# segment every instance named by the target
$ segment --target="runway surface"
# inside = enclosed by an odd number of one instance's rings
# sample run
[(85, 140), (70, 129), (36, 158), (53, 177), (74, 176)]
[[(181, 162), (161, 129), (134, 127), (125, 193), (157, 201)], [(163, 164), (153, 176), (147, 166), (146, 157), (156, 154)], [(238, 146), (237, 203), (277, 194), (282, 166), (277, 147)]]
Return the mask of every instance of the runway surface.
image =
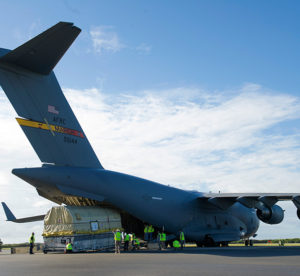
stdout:
[(40, 254), (30, 255), (20, 254), (10, 255), (0, 254), (0, 275), (7, 276), (14, 275), (40, 275), (62, 275), (66, 276), (81, 275), (120, 275), (124, 276), (135, 275), (202, 275), (206, 276), (215, 275), (229, 276), (236, 275), (251, 276), (255, 275), (270, 276), (280, 275), (281, 276), (300, 275), (300, 247), (255, 247), (251, 248), (239, 247), (231, 247), (227, 248), (188, 248), (181, 252), (175, 252), (172, 250), (168, 250), (160, 252), (152, 251), (143, 251), (124, 253), (117, 255), (111, 252), (105, 253), (70, 254)]

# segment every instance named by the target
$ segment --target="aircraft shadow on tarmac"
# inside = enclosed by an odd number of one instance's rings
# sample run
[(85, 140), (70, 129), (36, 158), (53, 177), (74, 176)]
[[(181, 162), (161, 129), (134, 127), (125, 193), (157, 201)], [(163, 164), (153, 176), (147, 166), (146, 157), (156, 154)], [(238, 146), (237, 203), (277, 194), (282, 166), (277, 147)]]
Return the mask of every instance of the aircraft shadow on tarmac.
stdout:
[(222, 256), (235, 257), (243, 257), (241, 258), (250, 257), (270, 257), (293, 256), (300, 256), (300, 247), (257, 247), (225, 248), (184, 248), (186, 249), (176, 251), (172, 249), (162, 250), (163, 251), (147, 250), (141, 250), (135, 251), (121, 252), (121, 254), (187, 254), (210, 255)]

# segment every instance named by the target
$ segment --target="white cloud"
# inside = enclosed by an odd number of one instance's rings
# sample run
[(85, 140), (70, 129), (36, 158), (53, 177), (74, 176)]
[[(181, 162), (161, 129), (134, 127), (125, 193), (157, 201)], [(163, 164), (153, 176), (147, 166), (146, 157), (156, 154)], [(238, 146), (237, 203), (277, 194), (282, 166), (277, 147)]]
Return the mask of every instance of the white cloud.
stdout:
[[(299, 135), (295, 133), (288, 135), (284, 133), (264, 133), (277, 124), (292, 119), (299, 118), (300, 104), (298, 99), (287, 95), (263, 93), (263, 88), (256, 92), (252, 92), (252, 85), (249, 94), (246, 86), (233, 96), (215, 95), (213, 102), (205, 92), (200, 92), (197, 99), (193, 91), (193, 101), (181, 101), (179, 97), (172, 98), (172, 90), (167, 91), (169, 96), (160, 96), (167, 94), (148, 91), (142, 97), (128, 96), (121, 96), (118, 100), (106, 98), (95, 90), (78, 91), (66, 89), (66, 94), (80, 119), (102, 162), (108, 168), (127, 172), (168, 184), (195, 189), (220, 190), (229, 192), (238, 191), (257, 191), (257, 187), (267, 192), (270, 185), (284, 191), (294, 191), (300, 183), (294, 179), (299, 173)], [(285, 185), (279, 184), (284, 179)]]
[[(64, 89), (66, 95), (86, 134), (105, 168), (128, 173), (185, 189), (194, 189), (202, 191), (243, 192), (300, 192), (300, 144), (299, 125), (294, 126), (295, 130), (289, 128), (287, 123), (291, 120), (300, 120), (300, 99), (286, 94), (275, 93), (255, 84), (246, 84), (240, 90), (214, 93), (184, 87), (160, 91), (144, 91), (137, 96), (120, 95), (116, 96), (108, 96), (95, 89), (80, 90)], [(18, 216), (37, 215), (37, 211), (46, 212), (49, 207), (46, 200), (40, 198), (32, 187), (10, 174), (11, 167), (38, 166), (40, 163), (22, 132), (12, 118), (14, 113), (7, 99), (0, 93), (0, 122), (5, 134), (0, 136), (0, 181), (1, 193), (14, 209), (18, 210)], [(291, 203), (286, 208), (286, 219), (282, 224), (274, 226), (262, 225), (259, 238), (269, 237), (271, 228), (278, 237), (294, 235), (300, 224), (295, 214), (295, 209)], [(11, 241), (16, 240), (17, 236), (9, 234), (13, 229), (11, 224), (0, 222), (0, 226)], [(18, 235), (21, 240), (25, 232), (20, 231)], [(42, 228), (40, 224), (31, 224), (35, 227)], [(24, 200), (16, 202), (16, 197)], [(29, 224), (28, 232), (32, 231)]]
[(90, 35), (93, 43), (93, 47), (96, 52), (101, 54), (105, 51), (113, 52), (117, 52), (121, 50), (121, 49), (125, 47), (120, 41), (118, 34), (115, 32), (113, 27), (111, 26), (98, 26), (96, 27), (92, 27), (90, 31)]
[(143, 54), (150, 54), (151, 50), (152, 50), (152, 46), (149, 45), (145, 43), (142, 43), (136, 47), (136, 51), (137, 49), (138, 53)]

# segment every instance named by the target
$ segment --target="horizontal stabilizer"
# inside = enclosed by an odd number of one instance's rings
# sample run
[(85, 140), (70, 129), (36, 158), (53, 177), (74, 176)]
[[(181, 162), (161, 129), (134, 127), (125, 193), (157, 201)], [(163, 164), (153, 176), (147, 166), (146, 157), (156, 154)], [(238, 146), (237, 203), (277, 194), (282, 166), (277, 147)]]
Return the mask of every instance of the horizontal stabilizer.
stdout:
[(48, 75), (53, 69), (76, 38), (79, 34), (81, 30), (77, 27), (72, 25), (74, 23), (59, 22), (51, 28), (37, 36), (10, 52), (0, 58), (0, 63), (3, 62), (16, 65), (26, 69), (33, 72), (45, 75)]
[(7, 221), (9, 221), (17, 223), (24, 223), (29, 222), (40, 221), (44, 219), (45, 215), (42, 215), (29, 217), (18, 219), (17, 219), (8, 207), (5, 202), (2, 202), (2, 205), (7, 218)]

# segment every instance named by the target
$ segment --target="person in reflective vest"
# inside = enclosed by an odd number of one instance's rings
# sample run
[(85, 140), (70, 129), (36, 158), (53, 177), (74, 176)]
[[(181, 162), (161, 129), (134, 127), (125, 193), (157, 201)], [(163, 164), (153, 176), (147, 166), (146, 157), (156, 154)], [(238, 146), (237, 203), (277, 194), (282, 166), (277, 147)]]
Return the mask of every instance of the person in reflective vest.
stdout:
[(159, 233), (161, 232), (158, 233), (159, 245), (159, 250), (165, 249), (166, 235), (164, 232)]
[(132, 247), (132, 251), (136, 250), (135, 249), (135, 237), (136, 239), (135, 233), (132, 233), (131, 239), (132, 245), (131, 243)]
[(184, 232), (182, 231), (180, 231), (180, 238), (179, 238), (181, 246), (181, 249), (182, 251), (185, 244), (185, 239)]
[(135, 249), (138, 249), (136, 250), (140, 249), (140, 243), (138, 239), (136, 237), (134, 241), (135, 241)]
[(149, 230), (148, 225), (145, 225), (144, 230), (144, 240), (147, 241), (148, 241), (148, 228)]
[(173, 247), (176, 252), (180, 247), (180, 242), (178, 240), (174, 240), (173, 243)]
[(124, 240), (124, 251), (128, 251), (129, 243), (130, 239), (130, 235), (127, 233), (125, 233)]
[(153, 238), (154, 229), (152, 225), (149, 225), (148, 228), (148, 239), (150, 242)]
[(73, 248), (72, 247), (71, 241), (69, 241), (66, 245), (66, 253), (72, 253)]
[(120, 254), (120, 248), (122, 240), (122, 236), (120, 231), (118, 228), (114, 234), (115, 246), (115, 254)]
[(35, 242), (35, 238), (34, 233), (33, 231), (32, 234), (30, 237), (29, 242), (30, 248), (30, 252), (28, 253), (33, 254), (34, 254), (33, 251), (34, 246)]

